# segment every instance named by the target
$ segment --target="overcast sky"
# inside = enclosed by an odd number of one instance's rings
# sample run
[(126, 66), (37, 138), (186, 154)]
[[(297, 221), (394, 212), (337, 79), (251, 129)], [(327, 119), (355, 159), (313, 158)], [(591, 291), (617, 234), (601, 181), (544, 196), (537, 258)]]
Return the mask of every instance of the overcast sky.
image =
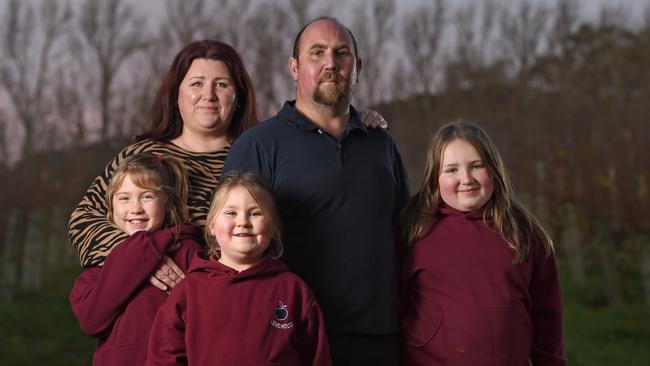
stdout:
[[(578, 0), (583, 14), (584, 18), (593, 20), (597, 18), (599, 10), (605, 4), (616, 6), (621, 6), (628, 10), (630, 15), (634, 17), (633, 21), (637, 22), (641, 20), (645, 9), (650, 5), (650, 0)], [(127, 0), (127, 2), (133, 5), (141, 14), (162, 15), (164, 11), (164, 0)], [(398, 12), (401, 13), (421, 3), (425, 3), (432, 0), (397, 0)], [(462, 4), (480, 3), (484, 0), (447, 0), (447, 3), (453, 6), (459, 6)], [(543, 3), (551, 5), (556, 4), (558, 0), (532, 0), (536, 3)], [(328, 3), (335, 4), (340, 4), (347, 8), (346, 4), (351, 0), (332, 0)], [(496, 0), (500, 3), (513, 4), (520, 3), (522, 0)], [(80, 2), (84, 0), (73, 0), (73, 2)], [(352, 0), (355, 2), (364, 1), (364, 0)], [(240, 0), (243, 1), (256, 1), (254, 0)], [(277, 0), (282, 2), (285, 0)]]

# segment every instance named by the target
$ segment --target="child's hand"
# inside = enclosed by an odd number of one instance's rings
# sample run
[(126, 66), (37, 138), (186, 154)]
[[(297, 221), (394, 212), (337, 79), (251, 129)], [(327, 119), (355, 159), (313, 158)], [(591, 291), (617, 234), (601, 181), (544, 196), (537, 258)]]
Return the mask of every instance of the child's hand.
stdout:
[(186, 277), (183, 272), (176, 264), (172, 259), (165, 255), (162, 262), (160, 266), (154, 273), (150, 278), (150, 283), (156, 287), (164, 291), (168, 292), (182, 280)]

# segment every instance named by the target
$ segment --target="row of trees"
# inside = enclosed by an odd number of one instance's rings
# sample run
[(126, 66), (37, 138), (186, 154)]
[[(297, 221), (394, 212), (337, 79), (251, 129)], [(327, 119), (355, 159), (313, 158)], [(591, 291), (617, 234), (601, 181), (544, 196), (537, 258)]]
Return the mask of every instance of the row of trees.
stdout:
[[(424, 0), (398, 13), (395, 0), (356, 1), (339, 4), (301, 0), (242, 2), (234, 0), (166, 0), (162, 19), (146, 17), (127, 0), (81, 0), (81, 5), (73, 9), (70, 1), (8, 0), (4, 4), (0, 33), (0, 161), (15, 161), (35, 151), (70, 147), (119, 136), (131, 136), (142, 129), (153, 93), (176, 52), (191, 40), (209, 38), (224, 40), (240, 51), (255, 82), (263, 117), (273, 114), (285, 99), (291, 97), (293, 85), (285, 65), (297, 30), (311, 18), (323, 14), (338, 16), (349, 24), (359, 41), (361, 57), (366, 60), (355, 104), (367, 106), (420, 94), (438, 93), (451, 85), (469, 85), (468, 80), (491, 78), (516, 78), (523, 83), (531, 82), (532, 67), (539, 59), (562, 52), (564, 39), (582, 24), (579, 19), (580, 0), (559, 0), (555, 6), (549, 7), (530, 0), (518, 1), (514, 7), (493, 0), (471, 3), (459, 8), (444, 0)], [(625, 28), (627, 15), (622, 8), (605, 8), (601, 10), (599, 25)]]
[[(193, 39), (213, 38), (226, 41), (241, 52), (256, 86), (262, 117), (272, 115), (292, 93), (293, 85), (285, 66), (297, 30), (311, 18), (324, 14), (338, 16), (351, 28), (357, 38), (364, 64), (355, 104), (379, 109), (387, 118), (404, 156), (415, 191), (420, 181), (425, 148), (438, 125), (460, 117), (476, 121), (487, 127), (503, 151), (519, 190), (523, 192), (531, 208), (553, 229), (559, 254), (568, 258), (573, 281), (583, 284), (595, 262), (606, 286), (605, 303), (618, 304), (624, 301), (619, 275), (621, 265), (633, 263), (634, 272), (645, 276), (645, 291), (650, 305), (650, 221), (648, 217), (650, 166), (648, 121), (650, 93), (650, 10), (633, 22), (625, 8), (603, 7), (597, 18), (586, 22), (580, 15), (586, 0), (560, 0), (549, 6), (530, 0), (507, 3), (488, 0), (459, 5), (447, 0), (424, 0), (399, 13), (396, 0), (355, 1), (337, 4), (303, 0), (266, 1), (206, 0), (165, 1), (162, 19), (147, 18), (125, 0), (80, 0), (81, 6), (73, 9), (70, 1), (6, 0), (0, 27), (0, 173), (14, 184), (0, 193), (0, 233), (4, 252), (24, 257), (26, 250), (7, 250), (26, 238), (30, 212), (46, 207), (71, 207), (114, 151), (143, 128), (153, 93), (176, 51)], [(85, 157), (82, 167), (75, 167), (80, 155)]]

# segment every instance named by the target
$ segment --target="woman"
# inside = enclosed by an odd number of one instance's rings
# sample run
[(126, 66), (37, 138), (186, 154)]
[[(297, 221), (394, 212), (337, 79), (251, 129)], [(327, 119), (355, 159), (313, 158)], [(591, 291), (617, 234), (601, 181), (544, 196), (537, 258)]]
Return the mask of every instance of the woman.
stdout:
[[(212, 193), (217, 184), (231, 144), (243, 131), (257, 123), (255, 92), (251, 80), (238, 53), (230, 46), (219, 41), (205, 40), (190, 43), (177, 54), (156, 95), (151, 112), (149, 128), (142, 134), (136, 137), (137, 142), (123, 149), (106, 167), (103, 173), (96, 178), (71, 216), (69, 224), (69, 233), (72, 244), (79, 252), (82, 265), (87, 266), (101, 265), (110, 252), (127, 237), (125, 233), (111, 225), (107, 218), (106, 188), (116, 168), (123, 159), (135, 153), (146, 151), (173, 156), (181, 160), (188, 171), (189, 181), (188, 203), (191, 221), (202, 226), (206, 218)], [(173, 286), (181, 277), (180, 270), (167, 258), (151, 280), (153, 284), (162, 289)]]

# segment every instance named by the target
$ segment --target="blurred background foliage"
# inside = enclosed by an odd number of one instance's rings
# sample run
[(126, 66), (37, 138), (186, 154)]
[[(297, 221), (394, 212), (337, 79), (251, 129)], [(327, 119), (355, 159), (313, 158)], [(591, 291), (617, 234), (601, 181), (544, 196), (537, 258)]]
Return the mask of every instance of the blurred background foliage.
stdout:
[(89, 184), (116, 152), (144, 128), (152, 95), (176, 52), (192, 39), (214, 38), (228, 42), (240, 51), (255, 82), (262, 118), (273, 115), (292, 94), (293, 84), (285, 67), (296, 32), (307, 20), (322, 14), (337, 16), (350, 26), (358, 41), (364, 65), (354, 105), (375, 109), (386, 117), (406, 163), (414, 193), (421, 183), (426, 147), (438, 126), (460, 118), (478, 123), (490, 133), (504, 156), (520, 196), (553, 234), (565, 297), (567, 354), (572, 365), (650, 365), (650, 126), (650, 7), (642, 9), (603, 5), (593, 19), (582, 16), (587, 0), (453, 2), (449, 0), (417, 1), (405, 8), (393, 0), (333, 2), (296, 0), (244, 2), (233, 0), (164, 0), (148, 3), (149, 9), (128, 0), (8, 0), (0, 3), (0, 150), (0, 330), (0, 365), (89, 365), (95, 341), (82, 335), (69, 309), (66, 296), (79, 269), (78, 258), (67, 239), (67, 217)]

